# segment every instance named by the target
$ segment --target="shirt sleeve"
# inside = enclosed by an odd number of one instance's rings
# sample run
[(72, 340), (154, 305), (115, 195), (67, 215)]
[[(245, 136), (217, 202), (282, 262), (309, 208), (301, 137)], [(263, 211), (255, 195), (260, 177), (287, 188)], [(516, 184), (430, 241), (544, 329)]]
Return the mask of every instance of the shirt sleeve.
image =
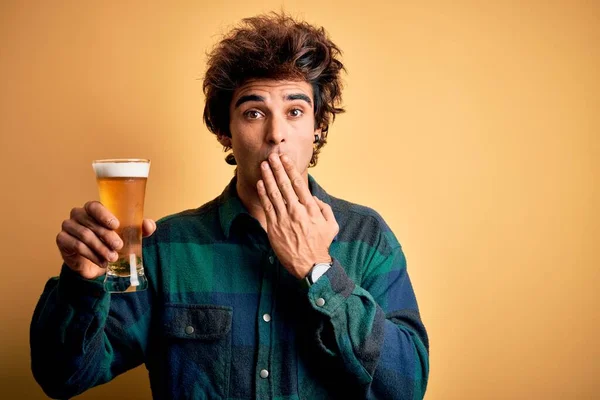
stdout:
[(308, 291), (310, 305), (322, 316), (317, 335), (319, 347), (330, 356), (339, 357), (345, 369), (354, 378), (348, 382), (358, 382), (363, 397), (375, 399), (422, 399), (426, 390), (429, 368), (429, 347), (427, 333), (421, 321), (414, 292), (406, 268), (406, 262), (401, 246), (397, 243), (384, 254), (376, 253), (364, 268), (365, 274), (361, 288), (350, 278), (338, 260), (334, 258), (333, 265)]
[(69, 398), (81, 393), (89, 388), (109, 381), (116, 376), (142, 363), (144, 358), (151, 312), (150, 289), (139, 292), (111, 294), (104, 291), (103, 282), (104, 277), (93, 280), (84, 279), (63, 264), (60, 275), (48, 281), (35, 309), (30, 328), (31, 363), (33, 375), (44, 391), (50, 398)]

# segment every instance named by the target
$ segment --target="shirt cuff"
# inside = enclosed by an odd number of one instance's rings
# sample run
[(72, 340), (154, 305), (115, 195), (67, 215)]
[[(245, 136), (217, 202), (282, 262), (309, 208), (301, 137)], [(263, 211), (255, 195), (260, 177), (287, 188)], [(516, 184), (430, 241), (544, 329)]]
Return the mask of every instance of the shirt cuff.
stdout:
[(58, 292), (59, 298), (70, 304), (77, 309), (84, 308), (91, 308), (101, 299), (110, 295), (104, 290), (104, 276), (93, 279), (86, 279), (70, 269), (67, 265), (63, 264), (60, 275), (58, 286)]
[(317, 311), (331, 317), (336, 311), (346, 300), (354, 290), (356, 285), (348, 276), (343, 268), (337, 259), (332, 258), (332, 267), (309, 288), (308, 295), (311, 306)]

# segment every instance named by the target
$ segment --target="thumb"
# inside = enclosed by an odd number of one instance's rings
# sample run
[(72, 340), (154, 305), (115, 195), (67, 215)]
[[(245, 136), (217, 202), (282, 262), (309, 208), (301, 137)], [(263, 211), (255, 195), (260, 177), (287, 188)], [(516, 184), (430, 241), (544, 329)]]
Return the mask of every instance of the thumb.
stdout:
[(155, 222), (151, 219), (144, 219), (142, 225), (142, 235), (143, 237), (147, 237), (153, 234), (157, 228)]
[(319, 199), (315, 196), (313, 196), (316, 202), (320, 209), (322, 214), (326, 221), (335, 221), (335, 217), (331, 208), (328, 204)]

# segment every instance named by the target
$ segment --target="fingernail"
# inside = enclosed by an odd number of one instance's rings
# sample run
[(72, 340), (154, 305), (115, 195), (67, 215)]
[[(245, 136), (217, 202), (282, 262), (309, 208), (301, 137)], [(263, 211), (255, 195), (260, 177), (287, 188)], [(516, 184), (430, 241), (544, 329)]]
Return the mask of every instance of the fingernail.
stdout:
[(122, 241), (120, 240), (115, 240), (112, 244), (113, 249), (117, 249), (121, 247), (122, 245)]
[(114, 226), (115, 226), (115, 219), (113, 219), (115, 218), (111, 219), (107, 222), (107, 226), (111, 228)]
[(109, 255), (109, 261), (116, 261), (118, 258), (118, 254), (115, 252), (111, 252)]
[(267, 168), (268, 170), (269, 166), (267, 162), (266, 161), (262, 163), (261, 166), (262, 168), (266, 170)]
[(280, 157), (283, 162), (288, 162), (289, 160), (287, 156), (285, 155), (281, 155), (281, 157)]

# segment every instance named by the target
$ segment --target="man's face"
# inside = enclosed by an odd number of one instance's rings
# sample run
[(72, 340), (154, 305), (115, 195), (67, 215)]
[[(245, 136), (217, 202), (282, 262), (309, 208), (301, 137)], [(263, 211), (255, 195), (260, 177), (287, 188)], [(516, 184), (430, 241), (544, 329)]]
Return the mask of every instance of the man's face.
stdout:
[(235, 91), (230, 106), (230, 129), (231, 135), (230, 144), (238, 166), (238, 180), (247, 185), (254, 185), (261, 178), (260, 163), (268, 158), (270, 153), (287, 154), (300, 172), (306, 179), (307, 170), (313, 151), (314, 134), (320, 134), (320, 130), (315, 130), (315, 124), (313, 90), (310, 84), (304, 81), (253, 80), (246, 83)]

